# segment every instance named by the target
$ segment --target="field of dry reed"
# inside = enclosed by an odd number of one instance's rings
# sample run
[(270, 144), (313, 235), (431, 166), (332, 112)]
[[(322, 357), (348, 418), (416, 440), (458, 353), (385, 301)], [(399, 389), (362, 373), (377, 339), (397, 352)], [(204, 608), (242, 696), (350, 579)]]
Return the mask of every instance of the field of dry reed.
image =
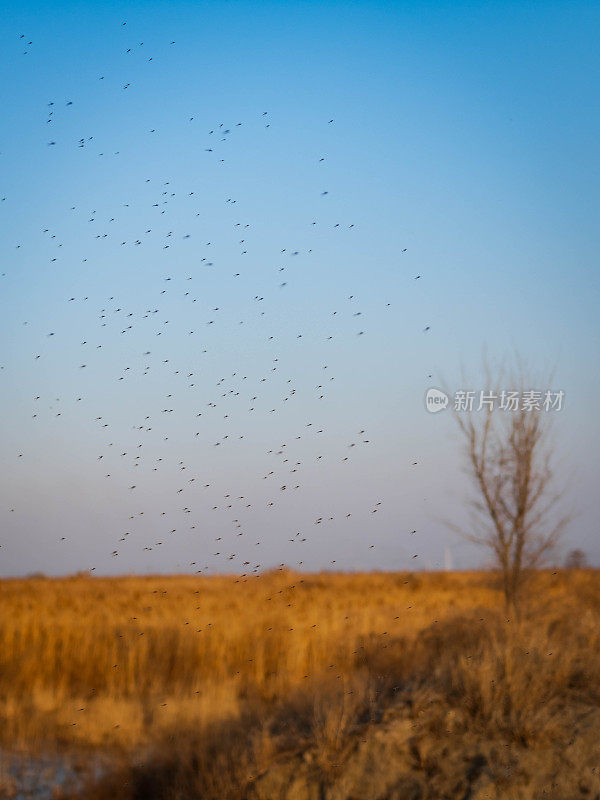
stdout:
[[(530, 576), (520, 619), (506, 619), (496, 578), (490, 572), (302, 574), (281, 570), (250, 578), (181, 576), (36, 578), (0, 580), (0, 747), (5, 761), (13, 755), (77, 760), (79, 780), (53, 790), (94, 800), (394, 800), (514, 798), (600, 798), (600, 584), (596, 570), (539, 572)], [(0, 797), (18, 793), (15, 781), (0, 769)]]

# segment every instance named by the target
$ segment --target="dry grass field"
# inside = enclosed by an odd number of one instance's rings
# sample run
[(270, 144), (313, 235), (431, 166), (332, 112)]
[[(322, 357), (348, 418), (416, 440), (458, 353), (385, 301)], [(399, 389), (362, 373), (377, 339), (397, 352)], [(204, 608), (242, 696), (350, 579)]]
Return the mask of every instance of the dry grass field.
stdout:
[(251, 578), (166, 576), (112, 578), (16, 579), (0, 581), (0, 797), (18, 796), (10, 758), (30, 759), (29, 764), (73, 764), (73, 778), (54, 788), (54, 797), (71, 795), (94, 800), (395, 800), (514, 798), (600, 798), (600, 584), (596, 570), (543, 572), (531, 575), (520, 619), (505, 619), (499, 587), (492, 573), (436, 573), (300, 574), (282, 570)]

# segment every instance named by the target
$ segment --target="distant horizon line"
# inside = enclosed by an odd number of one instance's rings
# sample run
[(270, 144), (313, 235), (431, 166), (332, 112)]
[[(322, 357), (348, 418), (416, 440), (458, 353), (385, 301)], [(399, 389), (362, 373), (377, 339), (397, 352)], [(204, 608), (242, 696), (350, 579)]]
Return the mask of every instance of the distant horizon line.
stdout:
[[(146, 572), (100, 573), (93, 570), (80, 570), (72, 573), (58, 574), (48, 574), (38, 570), (24, 575), (14, 575), (0, 576), (0, 581), (39, 580), (59, 580), (92, 579), (116, 580), (148, 578), (166, 578), (225, 579), (245, 582), (250, 579), (274, 575), (278, 573), (313, 576), (404, 575), (426, 574), (431, 575), (446, 574), (466, 575), (480, 573), (492, 574), (499, 573), (499, 568), (492, 565), (470, 568), (434, 569), (423, 567), (414, 570), (408, 569), (330, 569), (304, 570), (291, 567), (286, 565), (262, 570), (256, 573), (243, 574), (224, 572)], [(593, 572), (600, 571), (600, 566), (588, 565), (577, 568), (560, 566), (554, 566), (531, 568), (528, 572), (542, 573), (575, 572)]]

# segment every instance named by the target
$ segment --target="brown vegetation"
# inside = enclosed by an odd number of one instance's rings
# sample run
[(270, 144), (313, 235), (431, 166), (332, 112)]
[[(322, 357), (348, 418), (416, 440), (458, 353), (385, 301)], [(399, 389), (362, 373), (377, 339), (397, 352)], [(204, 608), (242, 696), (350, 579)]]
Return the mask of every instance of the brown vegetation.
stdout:
[(250, 579), (173, 577), (37, 579), (0, 581), (0, 732), (3, 750), (85, 757), (94, 765), (101, 755), (109, 763), (81, 795), (100, 800), (243, 800), (393, 800), (437, 798), (579, 798), (600, 796), (600, 588), (596, 571), (532, 574), (521, 620), (509, 620), (502, 614), (502, 585), (490, 574), (300, 574), (276, 572)]

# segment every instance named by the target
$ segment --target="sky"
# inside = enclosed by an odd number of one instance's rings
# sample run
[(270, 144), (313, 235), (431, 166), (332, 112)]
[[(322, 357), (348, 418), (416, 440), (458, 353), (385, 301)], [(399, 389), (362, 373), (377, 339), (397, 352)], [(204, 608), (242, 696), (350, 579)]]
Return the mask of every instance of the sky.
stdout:
[[(464, 520), (469, 481), (462, 468), (460, 441), (450, 412), (428, 414), (423, 397), (429, 387), (482, 389), (481, 360), (519, 357), (553, 384), (531, 387), (565, 392), (564, 407), (554, 414), (558, 478), (569, 482), (568, 503), (576, 511), (556, 560), (578, 546), (598, 565), (598, 342), (599, 60), (596, 40), (600, 11), (593, 3), (222, 2), (4, 3), (0, 17), (1, 108), (0, 151), (0, 363), (1, 401), (0, 576), (46, 573), (251, 572), (285, 564), (298, 569), (431, 569), (485, 566), (490, 556), (457, 536), (449, 524)], [(461, 385), (461, 368), (472, 378), (470, 387)]]

